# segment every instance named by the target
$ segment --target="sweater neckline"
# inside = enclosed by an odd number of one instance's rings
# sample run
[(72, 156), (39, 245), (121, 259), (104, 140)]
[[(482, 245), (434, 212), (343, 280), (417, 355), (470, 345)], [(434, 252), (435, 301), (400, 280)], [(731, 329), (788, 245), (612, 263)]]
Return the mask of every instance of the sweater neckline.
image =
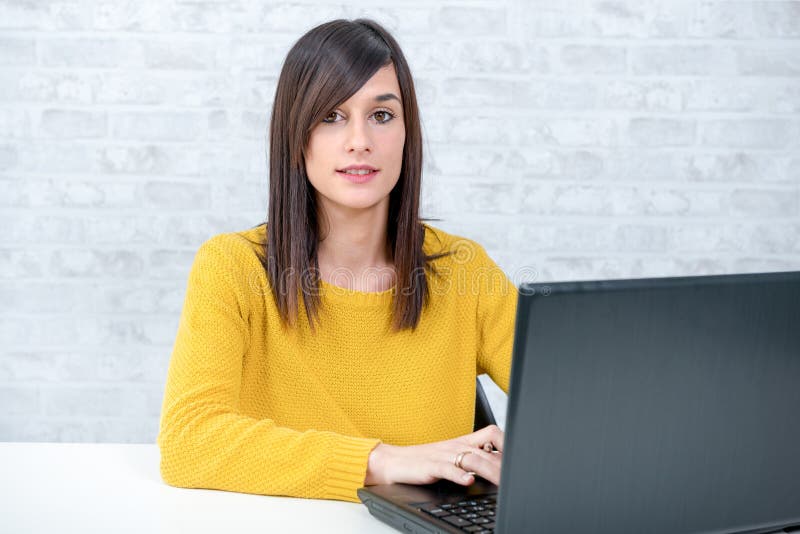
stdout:
[(391, 303), (395, 292), (395, 287), (390, 288), (379, 292), (368, 292), (356, 290), (334, 285), (325, 281), (320, 278), (321, 296), (330, 301), (347, 305), (370, 306), (384, 306)]

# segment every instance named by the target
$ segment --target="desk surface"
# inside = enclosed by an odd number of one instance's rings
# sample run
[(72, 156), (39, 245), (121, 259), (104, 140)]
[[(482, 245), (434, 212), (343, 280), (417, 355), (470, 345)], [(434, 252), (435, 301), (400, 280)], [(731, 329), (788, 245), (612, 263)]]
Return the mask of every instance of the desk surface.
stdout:
[(338, 501), (263, 496), (208, 490), (174, 488), (164, 484), (159, 475), (159, 451), (155, 445), (29, 443), (0, 443), (0, 532), (48, 533), (109, 532), (219, 534), (225, 532), (265, 534), (271, 532), (391, 533), (396, 531), (374, 519), (363, 505)]

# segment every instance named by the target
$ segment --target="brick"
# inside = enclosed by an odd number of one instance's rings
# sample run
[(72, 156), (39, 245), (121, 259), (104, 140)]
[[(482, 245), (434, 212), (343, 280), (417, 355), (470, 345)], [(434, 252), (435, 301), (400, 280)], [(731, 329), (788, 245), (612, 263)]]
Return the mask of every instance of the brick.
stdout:
[(35, 2), (13, 1), (5, 1), (0, 4), (0, 29), (11, 29), (15, 30), (24, 29), (41, 29), (47, 27), (49, 22), (49, 5)]
[(512, 83), (507, 81), (490, 79), (458, 78), (450, 78), (443, 81), (441, 100), (441, 106), (478, 106), (482, 105), (497, 106), (509, 106), (512, 102)]
[(42, 112), (39, 132), (44, 136), (53, 138), (82, 139), (87, 139), (104, 137), (107, 132), (107, 115), (103, 112), (96, 112), (72, 110), (46, 110)]
[(139, 2), (132, 0), (117, 0), (93, 3), (91, 15), (92, 25), (95, 29), (104, 30), (137, 31), (157, 31), (165, 29), (162, 21), (168, 21), (168, 8), (170, 4), (158, 2)]
[(697, 154), (687, 156), (684, 161), (685, 166), (683, 171), (690, 180), (700, 181), (733, 182), (791, 182), (794, 178), (788, 167), (790, 158), (736, 151), (722, 154)]
[(38, 388), (33, 387), (11, 386), (0, 386), (0, 415), (35, 415), (39, 413), (40, 409), (40, 397)]
[(521, 138), (521, 144), (528, 146), (533, 145), (582, 147), (587, 146), (611, 146), (617, 143), (618, 136), (617, 127), (613, 120), (600, 117), (595, 117), (583, 119), (573, 119), (569, 118), (557, 119), (534, 119), (525, 121), (523, 125), (519, 127)]
[(195, 251), (157, 250), (150, 253), (149, 260), (148, 277), (154, 279), (167, 279), (184, 280), (188, 278), (191, 265), (195, 256)]
[(109, 73), (104, 75), (98, 86), (96, 99), (97, 103), (106, 104), (164, 104), (169, 87), (170, 81), (136, 73)]
[(800, 213), (800, 190), (796, 186), (791, 188), (775, 190), (745, 189), (737, 189), (731, 192), (731, 207), (733, 215), (770, 217), (797, 217)]
[(737, 64), (739, 73), (749, 76), (797, 76), (800, 72), (800, 47), (768, 47), (763, 46), (759, 47), (739, 47), (736, 51)]
[(694, 144), (695, 138), (696, 124), (694, 120), (676, 119), (665, 119), (633, 118), (628, 123), (627, 133), (629, 141), (634, 145), (653, 146), (685, 146)]
[(15, 146), (7, 144), (0, 144), (0, 171), (11, 169), (18, 165), (19, 155), (17, 148)]
[(120, 250), (64, 249), (53, 252), (50, 267), (51, 271), (58, 276), (69, 278), (80, 277), (120, 277), (125, 278), (141, 276), (144, 269), (144, 260), (137, 252)]
[(559, 55), (559, 72), (570, 74), (624, 74), (627, 69), (627, 56), (625, 47), (615, 46), (577, 45), (567, 45), (561, 48)]
[(172, 141), (191, 141), (201, 138), (206, 132), (206, 122), (203, 114), (190, 112), (140, 112), (138, 113), (119, 113), (111, 116), (111, 136), (120, 139), (131, 139), (149, 141), (167, 140)]
[(143, 51), (142, 44), (137, 41), (118, 39), (98, 39), (78, 38), (73, 39), (57, 38), (39, 41), (41, 64), (51, 67), (82, 67), (111, 68), (138, 67), (143, 66)]
[[(598, 106), (599, 94), (596, 83), (586, 81), (531, 79), (520, 82), (513, 82), (513, 104), (535, 109), (583, 109), (594, 108)], [(504, 105), (506, 99), (504, 86), (499, 82), (487, 83), (487, 87), (500, 85), (496, 96), (499, 96), (500, 105)], [(487, 102), (481, 103), (491, 105), (490, 94), (487, 94)]]
[(686, 88), (686, 109), (693, 111), (751, 111), (758, 107), (760, 94), (764, 89), (752, 84), (743, 83), (737, 80), (727, 80), (716, 79), (712, 80), (701, 80), (694, 82)]
[(642, 46), (631, 49), (630, 59), (632, 71), (636, 74), (647, 75), (670, 75), (683, 76), (687, 75), (708, 76), (720, 76), (733, 75), (737, 73), (737, 64), (736, 55), (733, 49), (713, 46), (694, 45), (671, 45), (669, 46)]
[(686, 252), (695, 253), (705, 253), (709, 252), (722, 253), (741, 253), (748, 249), (747, 237), (749, 232), (744, 226), (724, 223), (706, 224), (694, 223), (690, 225), (679, 225), (671, 228), (671, 250), (676, 253)]
[(613, 80), (603, 83), (599, 82), (600, 104), (603, 108), (620, 109), (666, 111), (681, 111), (683, 107), (683, 97), (680, 85), (673, 81), (667, 81)]
[(32, 65), (36, 63), (36, 54), (35, 41), (32, 39), (24, 39), (9, 37), (0, 37), (0, 65), (11, 65), (15, 66), (24, 65)]
[(171, 39), (167, 41), (150, 41), (144, 44), (144, 57), (145, 65), (150, 68), (181, 70), (200, 70), (213, 69), (217, 64), (217, 56), (220, 48), (225, 46), (225, 42), (210, 42), (206, 40), (184, 42)]
[(0, 138), (29, 138), (31, 135), (31, 121), (29, 113), (26, 109), (4, 109), (0, 108)]
[(509, 41), (485, 41), (475, 40), (464, 43), (458, 47), (454, 63), (446, 69), (471, 73), (503, 72), (524, 73), (528, 72), (541, 73), (546, 73), (550, 71), (550, 63), (549, 52), (545, 47), (532, 45), (523, 47), (519, 44)]
[(671, 182), (685, 179), (685, 172), (682, 166), (682, 162), (674, 152), (652, 151), (638, 147), (636, 148), (615, 148), (607, 160), (602, 178), (612, 181), (630, 181), (638, 183), (642, 181), (655, 182)]
[(0, 300), (16, 313), (66, 313), (77, 311), (81, 299), (86, 299), (85, 290), (74, 285), (53, 283), (37, 283), (11, 284), (3, 281), (0, 285)]
[(717, 146), (735, 148), (761, 147), (766, 148), (781, 148), (796, 145), (798, 137), (798, 123), (783, 119), (737, 119), (725, 120), (708, 120), (700, 124), (700, 143), (707, 146)]
[(58, 368), (61, 356), (56, 352), (30, 351), (19, 351), (5, 350), (0, 361), (0, 381), (11, 382), (20, 382), (31, 381), (46, 382), (59, 379)]
[(505, 8), (493, 8), (458, 6), (447, 6), (439, 9), (435, 19), (435, 29), (437, 33), (468, 34), (473, 36), (488, 35), (503, 35), (507, 33), (507, 13)]
[(32, 180), (13, 190), (16, 194), (13, 199), (15, 205), (21, 207), (49, 207), (53, 206), (113, 208), (138, 206), (137, 185), (132, 183), (59, 181), (51, 180)]
[(5, 247), (0, 248), (0, 279), (9, 279), (18, 280), (28, 278), (42, 278), (47, 273), (47, 265), (48, 251), (42, 250), (27, 250), (19, 248)]
[[(677, 37), (685, 34), (688, 15), (693, 2), (673, 2), (668, 5), (657, 1), (630, 2), (612, 1), (591, 1), (584, 13), (577, 16), (587, 19), (585, 24), (588, 28), (585, 34), (606, 37)], [(570, 17), (576, 16), (573, 10), (569, 10), (561, 16)]]
[(210, 187), (206, 184), (194, 184), (175, 182), (149, 182), (143, 185), (143, 198), (145, 206), (174, 209), (202, 209), (210, 207)]
[(122, 409), (123, 393), (120, 389), (89, 387), (83, 386), (79, 387), (74, 386), (70, 387), (57, 387), (47, 388), (42, 391), (45, 414), (53, 416), (104, 416), (121, 414)]

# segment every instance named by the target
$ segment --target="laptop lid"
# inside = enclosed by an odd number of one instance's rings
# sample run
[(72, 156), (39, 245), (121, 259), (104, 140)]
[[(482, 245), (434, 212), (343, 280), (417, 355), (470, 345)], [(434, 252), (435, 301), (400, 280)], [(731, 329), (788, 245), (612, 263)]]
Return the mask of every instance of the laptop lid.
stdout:
[(519, 300), (496, 532), (638, 532), (679, 534), (709, 532), (765, 532), (800, 523), (800, 272), (521, 285)]

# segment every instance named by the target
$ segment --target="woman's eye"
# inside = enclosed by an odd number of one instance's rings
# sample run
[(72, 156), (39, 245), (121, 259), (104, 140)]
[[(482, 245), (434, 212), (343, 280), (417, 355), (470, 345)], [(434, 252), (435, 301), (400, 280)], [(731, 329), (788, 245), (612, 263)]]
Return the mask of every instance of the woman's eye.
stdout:
[(334, 111), (334, 112), (329, 113), (322, 121), (322, 122), (329, 123), (336, 122), (336, 118), (338, 115), (338, 113)]
[(376, 111), (373, 115), (379, 123), (386, 123), (393, 119), (394, 117), (390, 112), (381, 110), (382, 111)]

